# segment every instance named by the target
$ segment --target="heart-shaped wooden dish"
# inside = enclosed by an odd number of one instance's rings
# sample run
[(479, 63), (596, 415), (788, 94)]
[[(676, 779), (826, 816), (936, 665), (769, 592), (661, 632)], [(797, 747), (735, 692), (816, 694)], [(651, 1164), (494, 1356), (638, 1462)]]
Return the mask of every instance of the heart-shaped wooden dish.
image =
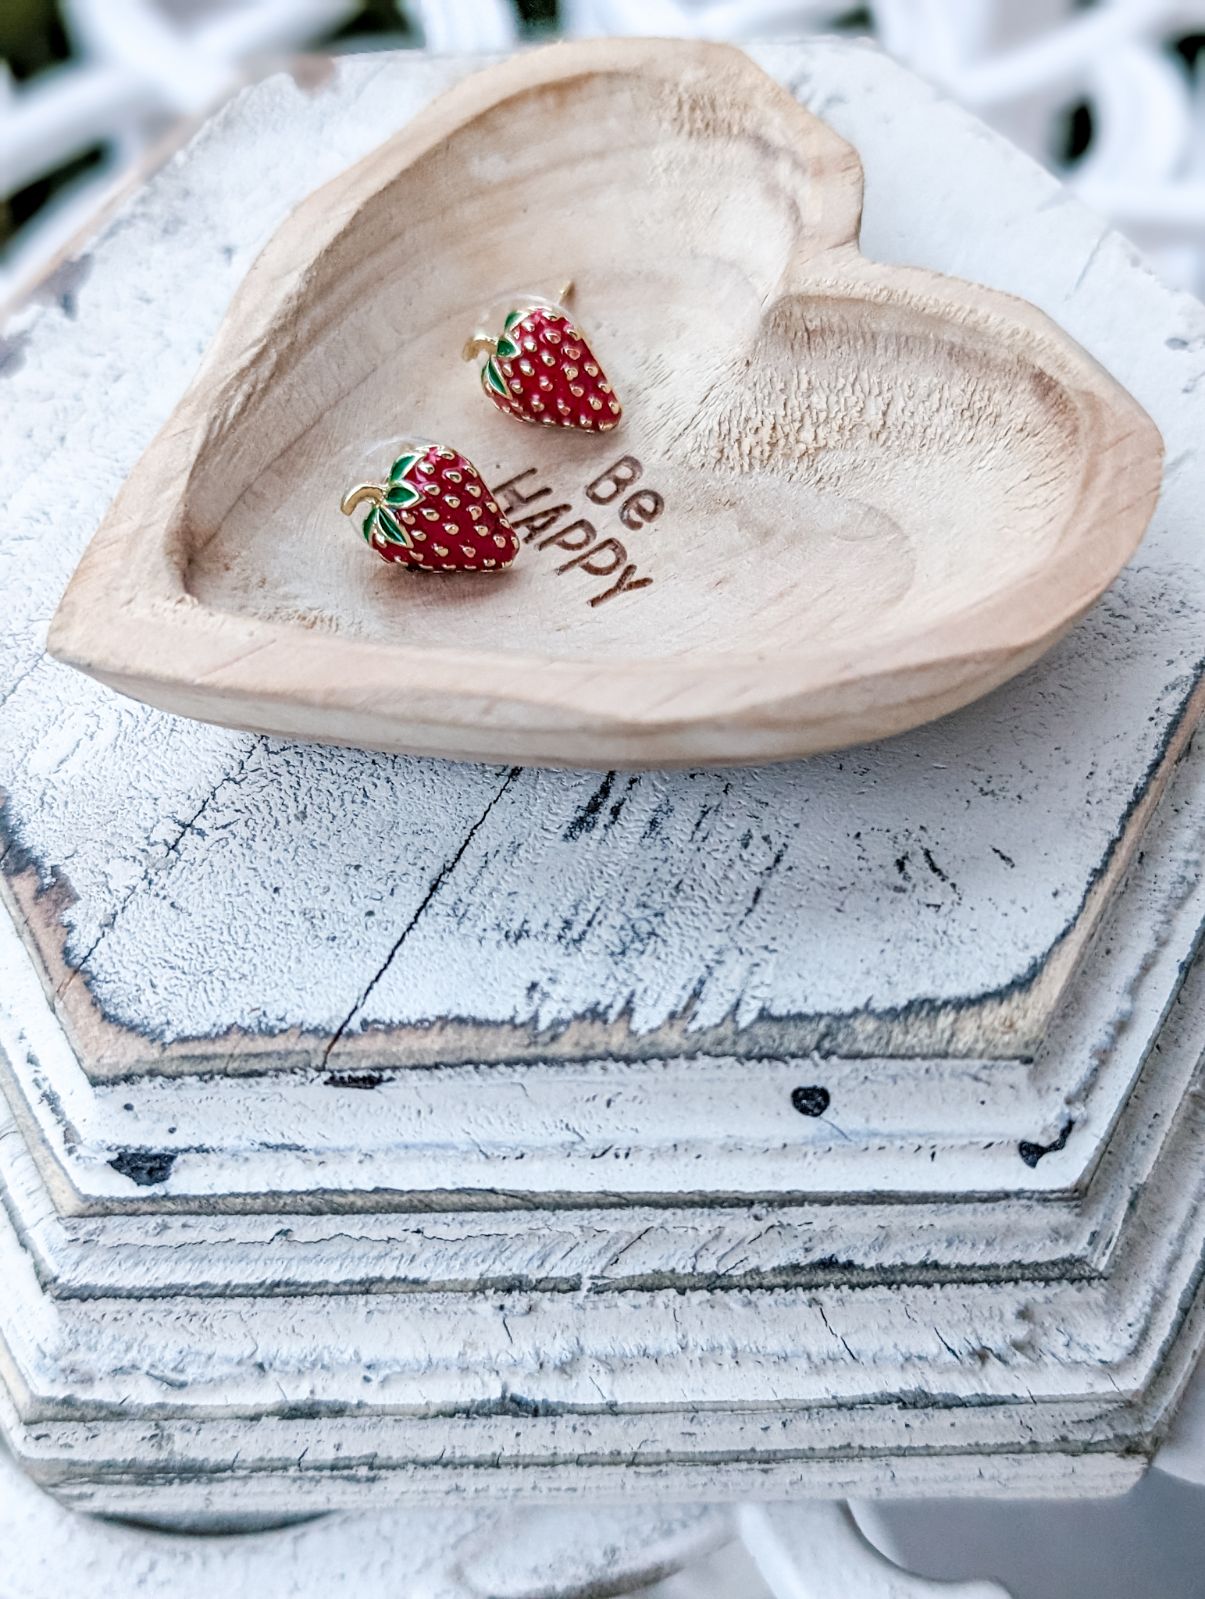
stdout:
[[(52, 653), (136, 698), (195, 717), (290, 736), (454, 757), (547, 764), (652, 766), (778, 760), (894, 733), (959, 707), (1025, 668), (1085, 611), (1136, 548), (1158, 495), (1162, 441), (1129, 395), (1035, 308), (1008, 296), (922, 271), (872, 264), (856, 248), (863, 182), (856, 153), (737, 51), (716, 45), (606, 40), (550, 47), (472, 76), (290, 216), (249, 274), (194, 385), (133, 473), (81, 562), (51, 628)], [(409, 430), (458, 445), (501, 492), (527, 544), (510, 573), (489, 577), (407, 574), (376, 561), (338, 508), (368, 442)], [(478, 309), (506, 289), (576, 279), (575, 310), (626, 406), (622, 427), (603, 437), (533, 427), (499, 415), (457, 355)]]

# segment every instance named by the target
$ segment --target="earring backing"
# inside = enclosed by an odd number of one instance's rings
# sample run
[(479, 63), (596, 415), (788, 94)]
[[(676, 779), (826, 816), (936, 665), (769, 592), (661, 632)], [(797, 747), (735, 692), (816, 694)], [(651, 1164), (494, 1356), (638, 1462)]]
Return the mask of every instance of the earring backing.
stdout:
[(486, 356), (479, 369), (483, 392), (500, 411), (528, 422), (601, 432), (612, 430), (622, 418), (622, 406), (582, 331), (565, 307), (574, 287), (571, 281), (563, 285), (556, 300), (525, 293), (508, 295), (499, 333), (478, 332), (466, 342), (462, 353), (466, 362)]
[(421, 570), (499, 572), (510, 566), (518, 553), (519, 540), (474, 465), (463, 454), (446, 446), (418, 439), (404, 441), (384, 483), (361, 483), (349, 489), (342, 498), (341, 511), (352, 517), (365, 503), (369, 508), (360, 525), (364, 539), (383, 560)]

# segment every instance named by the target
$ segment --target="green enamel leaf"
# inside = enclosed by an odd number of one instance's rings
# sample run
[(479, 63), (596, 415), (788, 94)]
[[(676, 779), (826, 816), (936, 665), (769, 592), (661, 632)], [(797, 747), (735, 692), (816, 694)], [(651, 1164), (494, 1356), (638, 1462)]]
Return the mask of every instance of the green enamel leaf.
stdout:
[(513, 358), (519, 354), (519, 346), (505, 334), (497, 341), (497, 355), (502, 358), (507, 359)]
[(377, 518), (377, 509), (374, 505), (369, 511), (365, 517), (362, 524), (362, 530), (363, 536), (366, 541), (371, 542), (373, 532), (376, 526)]
[(512, 310), (505, 319), (503, 327), (504, 334), (508, 334), (512, 328), (521, 320), (524, 314), (521, 310)]
[(418, 502), (421, 497), (420, 491), (408, 483), (394, 483), (386, 492), (386, 503), (391, 506), (407, 508)]
[(404, 478), (414, 464), (422, 458), (420, 452), (409, 452), (397, 457), (390, 470), (390, 484), (395, 484)]
[(391, 512), (382, 507), (378, 511), (378, 518), (381, 530), (388, 542), (406, 547), (410, 547), (412, 541), (409, 536), (395, 519)]
[(495, 359), (491, 357), (487, 362), (482, 372), (483, 382), (487, 387), (502, 396), (508, 395), (508, 389)]

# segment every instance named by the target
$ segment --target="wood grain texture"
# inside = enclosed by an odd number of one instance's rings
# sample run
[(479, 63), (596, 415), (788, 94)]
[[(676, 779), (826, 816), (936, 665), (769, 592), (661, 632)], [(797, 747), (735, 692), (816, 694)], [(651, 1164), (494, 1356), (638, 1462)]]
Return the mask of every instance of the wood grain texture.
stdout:
[(344, 61), (318, 94), (273, 79), (228, 108), (10, 332), (5, 383), (17, 423), (0, 474), (11, 529), (0, 543), (4, 874), (16, 926), (0, 935), (0, 1394), (0, 1426), (36, 1477), (75, 1505), (123, 1514), (271, 1516), (447, 1495), (594, 1498), (1121, 1491), (1157, 1449), (1202, 1340), (1201, 980), (1203, 760), (1188, 738), (1199, 708), (1205, 580), (1198, 550), (1205, 325), (1200, 309), (1160, 288), (1116, 238), (1006, 146), (873, 51), (820, 43), (764, 60), (864, 155), (868, 255), (977, 279), (1040, 304), (1139, 398), (1169, 442), (1169, 474), (1149, 538), (1104, 599), (1039, 666), (972, 709), (880, 746), (767, 770), (619, 775), (440, 764), (228, 733), (138, 707), (40, 654), (44, 628), (105, 500), (170, 414), (246, 268), (291, 207), (467, 69), (465, 62)]
[[(449, 784), (429, 764), (252, 739), (146, 712), (41, 656), (47, 621), (102, 505), (174, 406), (240, 277), (297, 197), (367, 149), (389, 123), (366, 125), (355, 108), (377, 90), (379, 114), (400, 123), (464, 65), (345, 63), (318, 96), (275, 79), (227, 110), (77, 266), (76, 320), (53, 298), (11, 330), (7, 537), (0, 551), (11, 614), (0, 648), (7, 683), (3, 739), (7, 881), (92, 1073), (321, 1062), (330, 1047), (387, 1060), (562, 1053), (782, 1052), (1032, 1054), (1198, 705), (1204, 582), (1197, 553), (1205, 327), (1198, 307), (1167, 292), (1132, 262), (1127, 246), (966, 115), (914, 86), (874, 53), (827, 46), (766, 59), (860, 148), (869, 179), (862, 241), (869, 254), (973, 275), (1041, 303), (1140, 397), (1168, 439), (1171, 465), (1153, 532), (1105, 601), (1022, 683), (904, 740), (776, 771), (604, 777), (462, 768)], [(232, 191), (221, 175), (249, 139), (258, 155), (246, 189)], [(67, 404), (69, 394), (97, 394), (96, 414)], [(902, 107), (883, 119), (865, 113), (878, 102)], [(939, 152), (951, 147), (969, 152), (954, 168)]]
[(317, 1599), (351, 1585), (365, 1599), (601, 1599), (638, 1590), (649, 1599), (719, 1599), (739, 1590), (753, 1597), (757, 1570), (765, 1572), (767, 1599), (830, 1599), (832, 1573), (838, 1572), (847, 1599), (1008, 1599), (995, 1584), (942, 1584), (907, 1575), (882, 1557), (843, 1507), (820, 1505), (767, 1515), (751, 1506), (739, 1513), (717, 1508), (536, 1509), (471, 1507), (330, 1516), (248, 1537), (158, 1536), (152, 1531), (81, 1518), (37, 1492), (0, 1451), (0, 1538), (4, 1545), (4, 1599), (50, 1599), (66, 1590), (84, 1593), (118, 1591), (143, 1599), (208, 1599), (215, 1589), (273, 1599)]
[(421, 1208), (453, 1190), (472, 1203), (497, 1208), (495, 1191), (588, 1204), (707, 1193), (722, 1202), (803, 1191), (953, 1194), (968, 1189), (1049, 1194), (1084, 1188), (1163, 1026), (1167, 1002), (1193, 952), (1205, 914), (1199, 854), (1205, 823), (1205, 753), (1193, 747), (1173, 778), (1164, 808), (1144, 835), (1142, 857), (1110, 910), (1071, 994), (1033, 1059), (748, 1056), (477, 1060), (454, 1057), (416, 1071), (358, 1049), (316, 1067), (210, 1073), (203, 1058), (191, 1070), (93, 1080), (43, 998), (15, 935), (0, 930), (0, 957), (12, 972), (0, 1009), (3, 1081), (65, 1210), (100, 1214), (136, 1209), (288, 1206), (309, 1211), (338, 1191), (340, 1208)]
[[(299, 206), (248, 275), (194, 385), (122, 491), (62, 601), (51, 630), (51, 652), (125, 692), (170, 709), (255, 730), (393, 750), (535, 764), (648, 767), (784, 759), (898, 732), (965, 704), (1031, 664), (1096, 598), (1137, 546), (1158, 495), (1162, 442), (1138, 404), (1038, 311), (987, 289), (863, 259), (855, 249), (863, 180), (854, 150), (730, 47), (657, 41), (591, 41), (524, 55), (458, 85), (400, 134)], [(373, 473), (371, 441), (411, 430), (470, 449), (527, 547), (528, 559), (493, 583), (405, 579), (364, 556), (337, 512), (342, 488)], [(518, 283), (569, 275), (627, 409), (622, 429), (605, 437), (521, 427), (484, 407), (452, 357), (480, 305), (502, 294), (501, 270)], [(397, 450), (377, 445), (378, 473)]]
[[(140, 1212), (67, 1218), (39, 1172), (37, 1139), (0, 1126), (0, 1269), (10, 1294), (0, 1310), (0, 1422), (37, 1479), (77, 1505), (124, 1514), (273, 1514), (456, 1495), (721, 1497), (968, 1492), (1039, 1494), (1121, 1491), (1158, 1444), (1205, 1333), (1198, 1297), (1205, 1233), (1201, 1058), (1205, 968), (1161, 974), (1175, 996), (1081, 1192), (825, 1193), (823, 1156), (816, 1152), (812, 1195), (767, 1194), (750, 1203), (691, 1192), (600, 1208), (572, 1196), (510, 1190), (505, 1152), (478, 1146), (496, 1181), (487, 1209), (463, 1208), (469, 1194), (425, 1195), (418, 1215), (351, 1214), (351, 1194), (319, 1193), (320, 1214), (224, 1214), (213, 1190), (173, 1216), (174, 1171), (118, 1162), (109, 1186), (143, 1193)], [(43, 1099), (69, 1087), (25, 997), (18, 995), (29, 1047), (44, 1064)], [(881, 1184), (902, 1167), (869, 1132), (863, 1138), (865, 1182)], [(422, 1132), (398, 1160), (438, 1159), (438, 1131), (420, 1106)], [(249, 1171), (273, 1184), (272, 1149), (246, 1149)], [(212, 1105), (203, 1091), (178, 1107), (205, 1127)], [(533, 1079), (524, 1097), (537, 1115), (548, 1086)], [(740, 1158), (718, 1146), (709, 1158), (736, 1173)], [(104, 1150), (82, 1151), (76, 1170), (104, 1165)]]

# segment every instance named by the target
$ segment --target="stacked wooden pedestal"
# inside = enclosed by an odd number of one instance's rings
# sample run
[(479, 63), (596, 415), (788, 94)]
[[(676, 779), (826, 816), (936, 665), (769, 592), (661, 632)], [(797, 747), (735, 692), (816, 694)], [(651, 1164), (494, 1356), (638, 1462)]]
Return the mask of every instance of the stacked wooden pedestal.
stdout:
[(870, 51), (824, 42), (764, 59), (860, 150), (868, 172), (865, 253), (934, 266), (1026, 294), (1082, 341), (1149, 409), (1167, 441), (1166, 491), (1147, 543), (1104, 601), (1040, 666), (977, 706), (894, 742), (789, 768), (633, 776), (467, 767), (292, 745), (173, 719), (130, 703), (41, 656), (48, 615), (106, 501), (172, 406), (256, 248), (295, 199), (387, 132), (466, 65), (348, 60), (318, 90), (270, 79), (218, 117), (10, 329), (5, 385), (17, 437), (4, 468), (6, 637), (0, 642), (6, 885), (0, 1030), (0, 1427), (25, 1470), (70, 1505), (116, 1515), (228, 1524), (446, 1500), (685, 1501), (960, 1493), (1081, 1494), (1121, 1491), (1156, 1451), (1205, 1333), (1198, 1291), (1205, 1240), (1205, 1112), (1200, 1095), (1203, 764), (1189, 737), (1200, 706), (1205, 312), (1159, 287), (1118, 239), (986, 130)]

